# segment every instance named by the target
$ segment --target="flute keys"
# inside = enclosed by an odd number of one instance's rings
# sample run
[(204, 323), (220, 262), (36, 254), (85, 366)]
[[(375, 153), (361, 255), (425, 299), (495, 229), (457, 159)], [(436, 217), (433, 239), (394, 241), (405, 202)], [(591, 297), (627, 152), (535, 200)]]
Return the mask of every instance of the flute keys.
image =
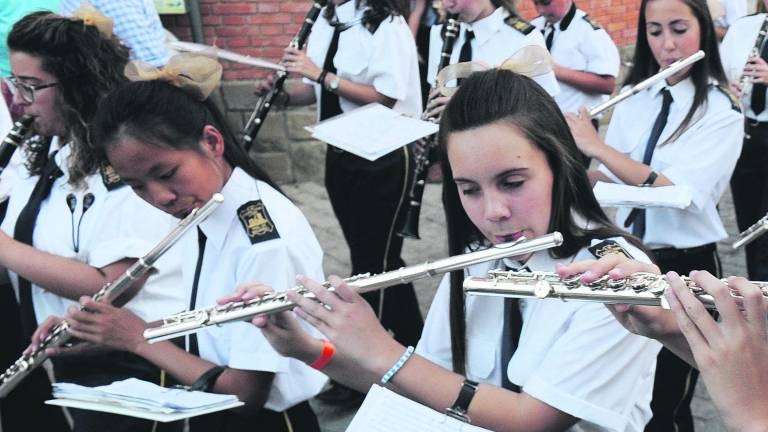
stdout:
[(546, 298), (551, 295), (554, 291), (550, 284), (545, 280), (540, 280), (535, 283), (533, 291), (535, 296), (540, 299)]

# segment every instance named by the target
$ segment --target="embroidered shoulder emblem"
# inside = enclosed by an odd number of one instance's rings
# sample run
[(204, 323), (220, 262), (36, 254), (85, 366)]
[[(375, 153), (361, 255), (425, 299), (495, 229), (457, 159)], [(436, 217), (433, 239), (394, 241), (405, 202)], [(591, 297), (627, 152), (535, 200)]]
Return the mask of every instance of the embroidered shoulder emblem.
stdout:
[(104, 186), (110, 191), (117, 189), (125, 185), (119, 176), (111, 165), (103, 161), (100, 166), (100, 172)]
[(612, 240), (605, 240), (597, 244), (588, 248), (588, 249), (596, 258), (600, 258), (608, 254), (616, 254), (623, 255), (628, 258), (632, 259), (633, 257), (620, 245), (616, 242)]
[(238, 216), (252, 244), (255, 244), (260, 242), (279, 238), (280, 236), (274, 223), (271, 219), (261, 199), (260, 200), (250, 201), (242, 205), (238, 210)]
[(714, 87), (726, 96), (731, 104), (731, 108), (735, 111), (742, 113), (742, 109), (741, 102), (737, 96), (734, 93), (720, 85), (714, 85)]
[(601, 29), (601, 26), (592, 18), (587, 14), (586, 14), (581, 18), (584, 20), (594, 29), (592, 30), (597, 30)]
[(536, 27), (518, 16), (514, 14), (511, 14), (504, 20), (506, 24), (512, 27), (522, 33), (526, 35), (532, 32)]

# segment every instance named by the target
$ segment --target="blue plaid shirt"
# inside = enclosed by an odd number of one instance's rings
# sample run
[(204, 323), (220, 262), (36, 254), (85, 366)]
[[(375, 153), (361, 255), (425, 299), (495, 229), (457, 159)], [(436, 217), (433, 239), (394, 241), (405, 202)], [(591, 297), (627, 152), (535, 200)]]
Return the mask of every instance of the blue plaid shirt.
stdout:
[[(157, 67), (165, 65), (168, 60), (170, 53), (165, 44), (165, 31), (161, 24), (157, 10), (152, 0), (87, 0), (100, 12), (114, 20), (114, 33), (131, 51), (131, 58), (145, 61)], [(60, 13), (65, 16), (69, 16), (78, 9), (84, 0), (61, 0)]]

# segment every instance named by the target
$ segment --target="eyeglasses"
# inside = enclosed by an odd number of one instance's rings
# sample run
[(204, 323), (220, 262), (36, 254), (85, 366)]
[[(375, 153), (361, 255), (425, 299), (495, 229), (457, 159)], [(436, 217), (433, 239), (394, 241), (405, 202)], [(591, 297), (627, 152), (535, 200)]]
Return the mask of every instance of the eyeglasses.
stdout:
[(14, 89), (16, 90), (24, 101), (28, 103), (33, 103), (35, 99), (35, 93), (40, 90), (56, 86), (58, 83), (39, 84), (35, 85), (30, 84), (19, 81), (17, 77), (12, 75), (4, 79), (13, 93), (15, 93)]
[(552, 2), (552, 0), (533, 0), (533, 3), (538, 6), (545, 6), (543, 7), (549, 6)]

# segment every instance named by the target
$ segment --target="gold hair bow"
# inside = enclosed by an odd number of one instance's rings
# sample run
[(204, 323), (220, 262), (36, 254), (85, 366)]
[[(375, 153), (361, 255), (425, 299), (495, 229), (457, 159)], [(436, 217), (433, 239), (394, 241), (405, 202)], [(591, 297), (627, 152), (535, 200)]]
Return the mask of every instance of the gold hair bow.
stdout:
[(103, 36), (108, 39), (112, 37), (113, 31), (114, 21), (110, 18), (104, 15), (92, 5), (84, 1), (79, 8), (72, 13), (72, 17), (83, 21), (85, 25), (90, 25), (95, 26), (102, 35)]
[[(497, 67), (500, 69), (506, 69), (532, 78), (552, 72), (554, 65), (554, 61), (548, 51), (543, 47), (535, 45), (529, 45), (520, 49)], [(453, 64), (446, 67), (439, 72), (435, 79), (435, 86), (443, 96), (451, 96), (457, 91), (458, 87), (446, 87), (447, 83), (454, 80), (468, 77), (472, 73), (491, 69), (493, 67), (482, 61), (472, 61)]]
[(132, 81), (143, 81), (160, 80), (165, 81), (184, 90), (200, 101), (204, 101), (217, 88), (222, 76), (222, 67), (218, 61), (207, 56), (196, 53), (182, 53), (171, 57), (166, 66), (159, 69), (147, 63), (139, 61), (132, 61), (127, 64), (125, 70), (126, 77)]

